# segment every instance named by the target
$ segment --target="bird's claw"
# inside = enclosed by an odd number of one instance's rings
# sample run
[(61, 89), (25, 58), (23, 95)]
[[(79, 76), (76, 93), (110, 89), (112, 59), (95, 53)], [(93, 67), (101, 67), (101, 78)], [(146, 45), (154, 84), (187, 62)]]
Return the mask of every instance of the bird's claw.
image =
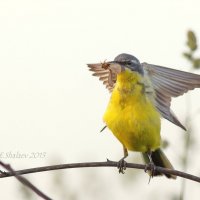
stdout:
[(119, 173), (120, 173), (124, 174), (125, 172), (123, 171), (127, 169), (126, 168), (127, 163), (124, 159), (123, 157), (122, 159), (120, 159), (117, 165), (117, 167), (119, 171)]
[(154, 163), (153, 162), (149, 162), (148, 165), (147, 163), (144, 170), (146, 174), (148, 171), (150, 176), (149, 179), (149, 184), (152, 177), (153, 179), (156, 169), (156, 167)]

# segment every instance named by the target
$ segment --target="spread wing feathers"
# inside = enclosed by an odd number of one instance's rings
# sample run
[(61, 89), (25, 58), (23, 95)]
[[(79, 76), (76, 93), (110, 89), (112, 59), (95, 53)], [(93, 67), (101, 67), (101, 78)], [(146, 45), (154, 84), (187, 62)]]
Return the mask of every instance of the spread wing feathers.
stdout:
[(163, 117), (168, 120), (180, 127), (186, 130), (185, 128), (179, 121), (173, 112), (170, 108), (171, 101), (171, 97), (176, 97), (181, 95), (185, 93), (189, 90), (200, 87), (200, 75), (190, 73), (177, 70), (159, 66), (146, 63), (142, 63), (145, 73), (146, 76), (147, 74), (152, 83), (153, 89), (154, 87), (156, 97), (155, 98), (155, 103), (157, 108)]
[(112, 92), (113, 89), (116, 82), (116, 74), (111, 72), (109, 69), (106, 69), (102, 68), (102, 64), (100, 63), (96, 64), (88, 64), (89, 70), (93, 72), (93, 76), (95, 76), (99, 77), (99, 80), (103, 82), (103, 83), (110, 92)]

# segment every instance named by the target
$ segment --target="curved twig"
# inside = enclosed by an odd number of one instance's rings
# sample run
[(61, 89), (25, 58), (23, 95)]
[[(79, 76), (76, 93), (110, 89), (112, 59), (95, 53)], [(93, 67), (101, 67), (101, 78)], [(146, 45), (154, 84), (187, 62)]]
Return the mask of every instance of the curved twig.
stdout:
[[(65, 164), (55, 165), (40, 167), (33, 168), (15, 171), (14, 174), (10, 172), (8, 172), (0, 174), (0, 178), (3, 178), (13, 176), (16, 174), (17, 175), (21, 175), (25, 174), (41, 172), (45, 171), (49, 171), (63, 169), (74, 168), (78, 168), (97, 167), (116, 167), (118, 166), (118, 162), (108, 160), (105, 162), (93, 162), (77, 163)], [(155, 169), (155, 170), (164, 174), (170, 174), (174, 175), (194, 181), (200, 183), (200, 177), (195, 176), (187, 173), (176, 170), (169, 169), (156, 166)], [(141, 164), (131, 163), (127, 163), (126, 166), (127, 168), (131, 168), (147, 170), (151, 170), (149, 166)]]
[(17, 171), (14, 171), (12, 167), (8, 164), (3, 163), (5, 162), (0, 161), (0, 165), (6, 169), (7, 170), (9, 171), (7, 172), (0, 172), (3, 174), (0, 174), (0, 175), (4, 174), (5, 175), (10, 174), (10, 176), (13, 176), (20, 182), (24, 185), (31, 189), (34, 192), (43, 199), (46, 200), (53, 200), (46, 195), (40, 190), (29, 181), (25, 178), (21, 176), (19, 176), (21, 175), (15, 172)]

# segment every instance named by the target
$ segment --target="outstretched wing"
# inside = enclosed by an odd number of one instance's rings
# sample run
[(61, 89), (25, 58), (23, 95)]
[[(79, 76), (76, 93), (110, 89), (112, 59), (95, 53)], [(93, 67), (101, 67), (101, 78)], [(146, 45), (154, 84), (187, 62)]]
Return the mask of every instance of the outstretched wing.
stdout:
[(151, 80), (153, 88), (154, 88), (156, 97), (155, 98), (155, 103), (157, 108), (163, 117), (168, 120), (180, 127), (186, 130), (186, 129), (179, 121), (173, 112), (170, 108), (171, 101), (171, 97), (176, 97), (182, 95), (188, 91), (188, 90), (192, 90), (195, 88), (200, 88), (200, 75), (195, 74), (181, 71), (164, 67), (159, 66), (146, 63), (142, 63), (143, 68), (145, 72), (145, 75)]
[(99, 77), (99, 80), (103, 82), (103, 83), (110, 92), (112, 92), (113, 89), (116, 82), (117, 73), (116, 75), (116, 73), (112, 73), (110, 69), (108, 68), (106, 69), (102, 67), (103, 65), (102, 63), (99, 63), (95, 64), (88, 64), (89, 70), (93, 72), (93, 76), (95, 76)]

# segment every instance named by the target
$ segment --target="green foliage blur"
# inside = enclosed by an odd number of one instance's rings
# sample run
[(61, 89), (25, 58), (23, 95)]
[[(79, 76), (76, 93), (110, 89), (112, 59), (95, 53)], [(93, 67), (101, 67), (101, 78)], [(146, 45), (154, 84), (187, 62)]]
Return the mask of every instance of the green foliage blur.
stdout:
[[(193, 132), (193, 128), (191, 122), (191, 115), (190, 110), (191, 106), (190, 97), (188, 94), (186, 97), (187, 98), (186, 109), (187, 109), (186, 113), (185, 122), (184, 124), (188, 127), (187, 130), (187, 134), (184, 134), (183, 137), (183, 148), (184, 150), (183, 155), (181, 158), (183, 169), (183, 171), (187, 172), (187, 168), (189, 164), (189, 158), (188, 153), (195, 144), (195, 140)], [(197, 37), (196, 37), (195, 33), (191, 30), (190, 29), (187, 33), (187, 42), (186, 40), (187, 51), (183, 53), (183, 56), (188, 60), (191, 65), (190, 71), (191, 70), (200, 69), (200, 57), (198, 57), (195, 55), (198, 49)], [(184, 179), (183, 178), (181, 186), (180, 193), (179, 197), (177, 197), (174, 199), (180, 200), (184, 200), (185, 198), (186, 184), (186, 180)]]
[(189, 30), (187, 33), (187, 40), (186, 44), (188, 48), (188, 50), (187, 51), (183, 53), (184, 57), (191, 63), (193, 68), (195, 69), (199, 69), (200, 67), (200, 57), (197, 57), (194, 55), (198, 48), (197, 39), (195, 33), (193, 31)]

